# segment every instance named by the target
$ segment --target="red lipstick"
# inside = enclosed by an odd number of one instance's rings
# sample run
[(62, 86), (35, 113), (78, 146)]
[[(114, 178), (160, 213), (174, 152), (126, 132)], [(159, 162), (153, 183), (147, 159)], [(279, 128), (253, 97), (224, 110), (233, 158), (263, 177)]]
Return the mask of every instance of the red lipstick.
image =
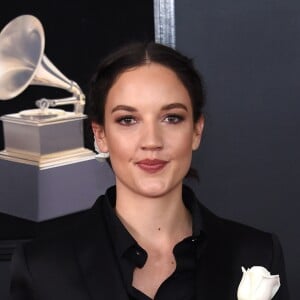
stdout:
[(147, 172), (150, 173), (154, 173), (159, 171), (165, 167), (165, 166), (168, 162), (163, 160), (155, 159), (145, 159), (140, 161), (139, 161), (136, 163), (142, 170)]

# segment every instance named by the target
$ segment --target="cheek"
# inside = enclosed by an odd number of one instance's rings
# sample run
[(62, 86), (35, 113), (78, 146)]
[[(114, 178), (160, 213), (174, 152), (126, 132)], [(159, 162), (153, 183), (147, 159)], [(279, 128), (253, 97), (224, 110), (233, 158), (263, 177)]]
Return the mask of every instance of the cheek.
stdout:
[(174, 155), (175, 164), (174, 165), (174, 169), (176, 176), (180, 178), (184, 178), (188, 172), (191, 166), (192, 158), (192, 153), (191, 146), (189, 142), (185, 142), (187, 143), (182, 143), (178, 146), (177, 151), (173, 153)]
[(193, 148), (193, 136), (192, 132), (193, 131), (188, 128), (184, 130), (177, 130), (170, 132), (166, 135), (166, 139), (167, 143), (166, 144), (171, 151), (173, 150), (177, 155), (184, 156), (190, 156), (192, 152)]
[(191, 144), (189, 143), (187, 143), (183, 145), (182, 144), (178, 152), (178, 156), (179, 156), (181, 161), (183, 165), (185, 165), (189, 167), (191, 163), (192, 155), (192, 151)]
[(110, 134), (108, 139), (107, 140), (107, 144), (110, 155), (110, 157), (113, 164), (113, 161), (127, 161), (131, 160), (132, 156), (134, 153), (134, 144), (132, 140), (131, 140), (127, 137), (123, 135), (117, 134), (118, 135)]

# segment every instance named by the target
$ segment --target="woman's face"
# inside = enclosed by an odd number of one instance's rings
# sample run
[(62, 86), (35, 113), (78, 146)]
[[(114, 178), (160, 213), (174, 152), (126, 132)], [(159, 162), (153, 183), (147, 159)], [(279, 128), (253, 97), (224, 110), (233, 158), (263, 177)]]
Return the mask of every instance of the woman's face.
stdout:
[(151, 63), (126, 71), (120, 75), (108, 93), (105, 108), (105, 122), (103, 127), (93, 122), (93, 128), (98, 146), (102, 152), (109, 152), (111, 162), (116, 178), (117, 189), (148, 197), (158, 197), (181, 187), (182, 181), (189, 169), (193, 150), (199, 147), (203, 126), (203, 118), (194, 124), (191, 101), (187, 90), (173, 71), (159, 64)]

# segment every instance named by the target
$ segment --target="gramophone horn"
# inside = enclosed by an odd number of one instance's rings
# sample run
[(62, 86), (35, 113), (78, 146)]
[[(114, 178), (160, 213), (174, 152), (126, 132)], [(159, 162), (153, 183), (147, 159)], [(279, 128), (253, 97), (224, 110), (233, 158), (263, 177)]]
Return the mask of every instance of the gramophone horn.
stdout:
[(64, 89), (72, 93), (77, 96), (77, 100), (84, 106), (84, 97), (82, 92), (78, 85), (63, 75), (51, 62), (44, 54), (45, 40), (43, 26), (37, 18), (31, 15), (21, 15), (8, 23), (3, 29), (0, 34), (0, 99), (5, 100), (13, 98), (20, 94), (30, 85), (40, 85), (56, 87)]

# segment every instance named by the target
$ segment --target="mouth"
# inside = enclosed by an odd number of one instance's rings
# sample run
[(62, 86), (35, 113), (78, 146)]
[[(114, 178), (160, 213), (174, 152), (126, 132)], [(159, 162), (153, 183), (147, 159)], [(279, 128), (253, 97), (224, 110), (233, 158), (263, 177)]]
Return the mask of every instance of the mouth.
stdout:
[(167, 165), (168, 161), (161, 160), (157, 159), (146, 159), (144, 160), (139, 161), (135, 164), (141, 169), (149, 173), (155, 173), (161, 170)]

